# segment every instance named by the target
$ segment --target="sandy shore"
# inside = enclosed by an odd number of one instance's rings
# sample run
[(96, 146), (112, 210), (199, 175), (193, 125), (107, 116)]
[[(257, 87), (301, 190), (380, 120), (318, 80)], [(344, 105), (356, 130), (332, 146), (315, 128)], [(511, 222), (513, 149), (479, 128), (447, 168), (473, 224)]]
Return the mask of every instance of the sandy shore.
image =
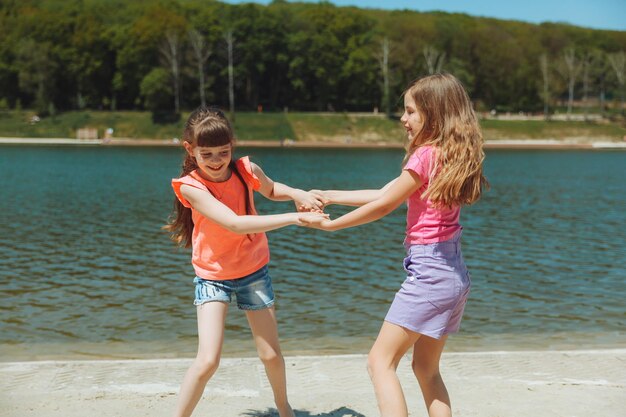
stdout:
[[(510, 416), (551, 417), (601, 416), (614, 417), (626, 416), (626, 349), (613, 350), (460, 353), (443, 353), (442, 372), (451, 395), (455, 416), (506, 417)], [(0, 362), (0, 416), (90, 417), (95, 416), (170, 416), (174, 406), (179, 385), (190, 359), (169, 360)], [(340, 356), (299, 356), (286, 358), (291, 403), (298, 417), (358, 417), (378, 415), (373, 392), (366, 372), (364, 355), (344, 355)], [(259, 360), (255, 358), (236, 359), (223, 359), (217, 374), (209, 383), (194, 415), (220, 417), (273, 417), (272, 394)], [(412, 416), (426, 416), (418, 386), (410, 370), (410, 360), (407, 356), (400, 365), (399, 372)]]
[[(617, 149), (626, 150), (626, 142), (599, 140), (591, 138), (578, 138), (574, 140), (544, 139), (516, 139), (486, 140), (484, 148), (489, 149)], [(87, 145), (94, 146), (98, 145), (115, 146), (181, 146), (179, 141), (171, 140), (118, 138), (107, 140), (98, 139), (88, 140), (81, 140), (69, 138), (0, 138), (0, 144), (59, 145)], [(292, 148), (393, 148), (402, 149), (404, 145), (398, 142), (335, 142), (323, 141), (317, 142), (299, 141), (255, 140), (251, 141), (241, 140), (236, 143), (241, 147)]]

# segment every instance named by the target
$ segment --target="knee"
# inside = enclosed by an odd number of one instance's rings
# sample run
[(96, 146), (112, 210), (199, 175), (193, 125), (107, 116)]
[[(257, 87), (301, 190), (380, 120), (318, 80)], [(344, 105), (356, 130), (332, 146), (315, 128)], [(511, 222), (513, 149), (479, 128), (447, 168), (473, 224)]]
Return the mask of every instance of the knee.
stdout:
[(423, 360), (413, 358), (412, 363), (412, 369), (414, 374), (419, 381), (423, 383), (427, 383), (439, 377), (439, 368), (437, 364), (433, 365)]
[(375, 353), (369, 352), (367, 359), (367, 370), (370, 376), (371, 377), (380, 372), (393, 367), (393, 364), (378, 355), (374, 354)]
[(373, 377), (374, 373), (375, 364), (375, 360), (371, 357), (371, 353), (367, 358), (366, 367), (368, 373), (371, 379)]
[(258, 352), (259, 357), (260, 359), (266, 367), (273, 367), (279, 365), (283, 365), (284, 361), (282, 354), (278, 351), (273, 349), (267, 349)]
[(218, 368), (220, 362), (220, 358), (211, 356), (201, 357), (200, 356), (195, 359), (194, 366), (198, 375), (200, 379), (204, 379), (209, 378), (213, 375)]

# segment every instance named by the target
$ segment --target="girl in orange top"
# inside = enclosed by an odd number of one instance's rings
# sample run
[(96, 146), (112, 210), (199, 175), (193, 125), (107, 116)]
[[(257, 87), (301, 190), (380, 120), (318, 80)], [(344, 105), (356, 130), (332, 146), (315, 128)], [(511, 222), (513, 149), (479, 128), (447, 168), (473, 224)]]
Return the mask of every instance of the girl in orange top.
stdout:
[[(187, 153), (181, 177), (171, 181), (176, 195), (174, 215), (165, 229), (169, 231), (173, 240), (181, 246), (192, 247), (192, 262), (195, 272), (195, 302), (197, 313), (199, 344), (197, 356), (185, 376), (181, 387), (175, 416), (190, 416), (202, 395), (205, 385), (217, 369), (221, 354), (226, 314), (231, 297), (235, 296), (239, 308), (245, 311), (258, 351), (274, 394), (276, 404), (280, 417), (295, 417), (287, 398), (284, 362), (279, 345), (277, 325), (274, 308), (274, 296), (267, 265), (269, 261), (269, 248), (264, 232), (290, 225), (305, 225), (317, 219), (327, 217), (322, 212), (323, 203), (313, 194), (272, 181), (261, 169), (246, 158), (232, 161), (233, 134), (230, 124), (221, 111), (209, 108), (200, 108), (191, 114), (185, 126), (183, 144)], [(272, 200), (293, 200), (300, 212), (259, 216), (254, 208), (253, 191), (257, 191)]]

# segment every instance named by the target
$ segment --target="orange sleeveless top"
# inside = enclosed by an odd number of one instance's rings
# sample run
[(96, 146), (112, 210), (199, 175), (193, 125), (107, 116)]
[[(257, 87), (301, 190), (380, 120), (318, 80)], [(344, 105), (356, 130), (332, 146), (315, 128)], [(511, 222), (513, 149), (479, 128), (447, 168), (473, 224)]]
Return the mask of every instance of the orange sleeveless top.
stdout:
[(269, 248), (266, 233), (247, 234), (237, 234), (228, 230), (208, 219), (195, 210), (180, 192), (180, 187), (184, 184), (209, 191), (221, 202), (227, 206), (238, 215), (246, 215), (246, 201), (245, 192), (249, 193), (252, 214), (257, 215), (253, 199), (253, 190), (260, 189), (260, 180), (253, 174), (248, 156), (235, 161), (238, 171), (246, 183), (246, 187), (235, 173), (226, 181), (218, 183), (205, 180), (195, 171), (181, 178), (172, 179), (172, 186), (177, 197), (185, 207), (191, 208), (194, 226), (192, 236), (192, 264), (197, 276), (203, 279), (222, 280), (242, 278), (258, 270), (269, 262)]

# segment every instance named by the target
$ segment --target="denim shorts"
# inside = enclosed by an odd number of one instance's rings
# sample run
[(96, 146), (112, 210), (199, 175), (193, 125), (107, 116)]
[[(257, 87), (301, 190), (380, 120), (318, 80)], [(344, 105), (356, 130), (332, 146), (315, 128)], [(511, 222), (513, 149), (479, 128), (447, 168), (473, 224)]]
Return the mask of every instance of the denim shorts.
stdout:
[(452, 238), (446, 241), (429, 244), (417, 244), (408, 246), (404, 266), (408, 276), (396, 294), (385, 320), (414, 332), (438, 339), (449, 333), (453, 333), (459, 330), (461, 321), (468, 296), (470, 291), (471, 281), (469, 273), (464, 263), (461, 251), (461, 231), (459, 230)]
[(195, 296), (194, 305), (200, 305), (209, 302), (221, 302), (230, 303), (233, 295), (236, 297), (238, 308), (242, 310), (258, 310), (271, 307), (274, 303), (274, 293), (272, 287), (271, 280), (267, 265), (257, 271), (244, 277), (230, 280), (208, 280), (197, 277), (194, 279), (195, 289)]

